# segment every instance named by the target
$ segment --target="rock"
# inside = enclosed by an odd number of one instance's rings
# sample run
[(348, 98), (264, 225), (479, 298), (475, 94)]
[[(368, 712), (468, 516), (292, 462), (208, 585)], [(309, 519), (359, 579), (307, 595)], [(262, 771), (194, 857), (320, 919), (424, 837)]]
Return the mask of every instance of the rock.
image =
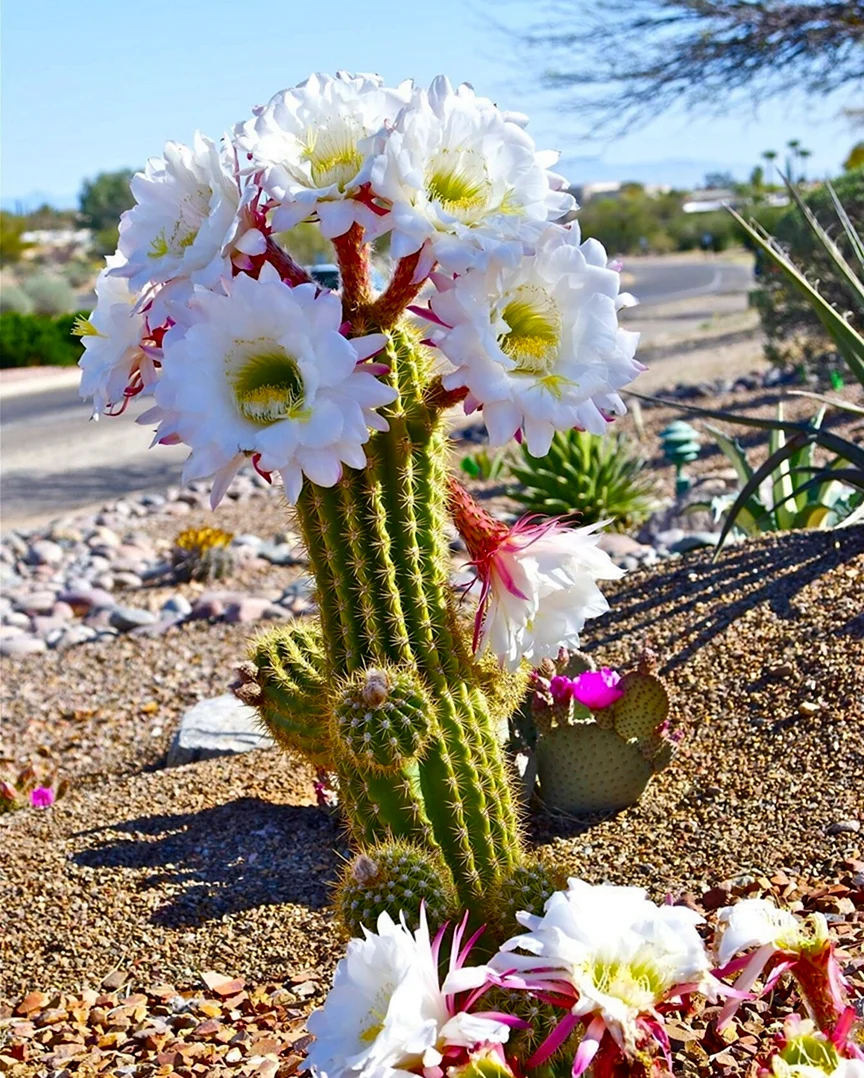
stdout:
[(110, 612), (109, 624), (122, 632), (145, 626), (152, 625), (157, 619), (155, 614), (148, 610), (123, 606), (117, 606)]
[(225, 610), (225, 620), (230, 623), (244, 623), (258, 620), (265, 616), (265, 612), (273, 605), (269, 599), (255, 596), (247, 596), (239, 601), (229, 603)]
[(860, 820), (854, 819), (848, 819), (835, 822), (829, 825), (826, 830), (827, 835), (834, 835), (850, 833), (858, 833), (861, 829), (861, 824)]
[(121, 538), (115, 531), (108, 527), (96, 524), (97, 525), (87, 536), (85, 541), (91, 549), (106, 548), (113, 550), (121, 545)]
[(185, 596), (178, 594), (168, 598), (162, 605), (160, 613), (165, 614), (176, 615), (180, 617), (186, 617), (192, 613), (193, 606)]
[(142, 587), (142, 577), (135, 572), (127, 571), (120, 571), (113, 574), (113, 582), (115, 587), (136, 589)]
[(57, 630), (62, 632), (66, 626), (66, 620), (59, 618), (55, 618), (51, 616), (35, 616), (32, 620), (32, 628), (35, 633), (47, 639), (48, 635)]
[(258, 557), (272, 564), (288, 566), (305, 563), (305, 558), (297, 553), (289, 543), (279, 543), (263, 542), (256, 551)]
[(13, 627), (24, 629), (28, 629), (30, 625), (30, 620), (29, 616), (22, 612), (11, 612), (3, 615), (3, 622), (4, 626)]
[(183, 715), (177, 732), (167, 754), (167, 766), (171, 767), (220, 756), (237, 754), (259, 748), (271, 748), (274, 744), (269, 735), (261, 733), (257, 711), (241, 703), (230, 692), (220, 696), (201, 701)]
[(0, 655), (10, 657), (19, 657), (46, 651), (48, 646), (41, 638), (29, 635), (22, 635), (16, 637), (0, 640)]
[(719, 533), (711, 532), (696, 532), (684, 535), (680, 538), (668, 544), (668, 549), (674, 553), (684, 553), (695, 549), (716, 546), (719, 537)]
[(158, 509), (166, 504), (166, 499), (162, 494), (143, 494), (139, 500), (139, 504), (151, 509)]
[(29, 615), (50, 615), (56, 601), (56, 592), (47, 590), (34, 592), (19, 598), (15, 603), (16, 608), (20, 611)]
[(92, 627), (82, 624), (74, 624), (64, 628), (58, 636), (52, 639), (50, 646), (58, 650), (62, 650), (66, 648), (75, 646), (92, 641), (97, 637), (97, 631)]
[(613, 533), (601, 533), (597, 545), (599, 549), (603, 550), (613, 558), (628, 556), (641, 557), (644, 551), (651, 548), (646, 546), (635, 539), (625, 534)]
[(62, 601), (58, 601), (53, 605), (51, 612), (51, 616), (65, 621), (71, 620), (74, 616), (74, 611), (70, 604)]
[(12, 639), (26, 634), (26, 626), (8, 624), (0, 625), (0, 640)]
[(27, 557), (28, 563), (34, 565), (42, 565), (57, 566), (61, 564), (64, 558), (63, 548), (58, 544), (47, 539), (43, 539), (35, 542), (30, 546)]

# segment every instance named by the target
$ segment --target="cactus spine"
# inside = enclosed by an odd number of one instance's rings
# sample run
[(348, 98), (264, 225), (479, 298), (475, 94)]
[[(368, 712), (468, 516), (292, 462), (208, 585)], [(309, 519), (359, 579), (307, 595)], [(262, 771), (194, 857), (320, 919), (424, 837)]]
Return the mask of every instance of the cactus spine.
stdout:
[[(363, 852), (381, 865), (395, 841), (423, 851), (453, 879), (441, 882), (477, 920), (500, 921), (490, 903), (525, 864), (516, 807), (495, 729), (501, 718), (502, 698), (518, 699), (512, 674), (500, 693), (483, 691), (491, 682), (488, 668), (476, 662), (458, 616), (449, 581), (450, 561), (445, 527), (447, 490), (446, 439), (439, 422), (441, 409), (428, 397), (430, 379), (425, 349), (407, 330), (391, 329), (386, 361), (399, 398), (385, 411), (390, 430), (373, 434), (367, 446), (368, 466), (362, 471), (346, 468), (337, 486), (325, 489), (307, 481), (298, 502), (299, 521), (316, 581), (321, 633), (312, 675), (308, 670), (309, 650), (292, 629), (278, 628), (256, 646), (252, 655), (260, 697), (246, 693), (279, 741), (336, 770), (350, 833)], [(341, 889), (351, 893), (354, 911), (374, 908), (356, 893), (364, 881), (348, 874)]]

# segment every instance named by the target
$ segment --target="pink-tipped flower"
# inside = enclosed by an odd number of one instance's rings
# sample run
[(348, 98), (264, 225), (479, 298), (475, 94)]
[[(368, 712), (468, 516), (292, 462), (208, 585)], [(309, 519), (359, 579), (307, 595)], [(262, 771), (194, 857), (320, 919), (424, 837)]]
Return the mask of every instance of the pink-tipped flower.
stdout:
[(521, 912), (516, 917), (528, 931), (506, 942), (491, 964), (512, 979), (507, 987), (522, 988), (566, 1009), (560, 1022), (524, 1065), (530, 1069), (547, 1061), (575, 1032), (581, 1035), (571, 1070), (576, 1078), (592, 1065), (595, 1078), (631, 1073), (634, 1064), (647, 1061), (651, 1071), (671, 1069), (668, 1037), (663, 1026), (663, 1014), (697, 990), (714, 999), (723, 986), (711, 976), (708, 957), (695, 926), (703, 919), (688, 907), (653, 904), (641, 888), (594, 885), (572, 878), (566, 892), (557, 892), (547, 901), (543, 917)]
[(569, 528), (556, 519), (537, 523), (526, 517), (509, 527), (489, 516), (454, 479), (450, 484), (450, 508), (455, 523), (469, 551), (481, 588), (475, 624), (474, 645), (476, 651), (488, 647), (508, 669), (515, 670), (524, 658), (536, 665), (541, 659), (557, 657), (561, 647), (576, 647), (586, 619), (606, 613), (608, 604), (595, 582), (600, 579), (618, 579), (623, 573), (597, 545), (599, 523), (583, 528)]
[(465, 965), (479, 932), (463, 943), (467, 918), (453, 931), (448, 970), (442, 984), (439, 974), (439, 955), (446, 927), (430, 940), (425, 914), (421, 909), (420, 926), (413, 932), (384, 912), (379, 916), (375, 933), (364, 929), (365, 939), (352, 939), (335, 973), (333, 986), (322, 1008), (314, 1011), (307, 1026), (316, 1039), (306, 1059), (313, 1073), (324, 1078), (358, 1078), (362, 1075), (405, 1076), (406, 1070), (427, 1078), (443, 1078), (454, 1067), (464, 1066), (475, 1052), (490, 1050), (507, 1041), (511, 1027), (526, 1026), (520, 1020), (498, 1012), (476, 1010), (476, 1004), (488, 987), (501, 981), (490, 967)]
[[(830, 1035), (845, 1022), (849, 1007), (848, 988), (837, 960), (825, 917), (820, 913), (811, 913), (804, 919), (763, 899), (747, 899), (718, 911), (718, 922), (723, 926), (717, 951), (720, 968), (715, 972), (719, 976), (741, 973), (735, 983), (735, 996), (728, 1001), (718, 1020), (718, 1027), (723, 1028), (731, 1019), (746, 994), (763, 995), (772, 990), (784, 972), (790, 972), (796, 980), (810, 1015), (824, 1033)], [(753, 994), (754, 985), (765, 973), (761, 992)]]
[(602, 710), (613, 704), (623, 696), (623, 691), (617, 686), (621, 679), (620, 674), (609, 668), (604, 667), (596, 671), (586, 671), (576, 677), (572, 682), (571, 694), (573, 699), (592, 711)]
[(55, 798), (54, 792), (50, 787), (38, 786), (31, 791), (30, 796), (31, 805), (36, 808), (47, 808), (54, 804)]

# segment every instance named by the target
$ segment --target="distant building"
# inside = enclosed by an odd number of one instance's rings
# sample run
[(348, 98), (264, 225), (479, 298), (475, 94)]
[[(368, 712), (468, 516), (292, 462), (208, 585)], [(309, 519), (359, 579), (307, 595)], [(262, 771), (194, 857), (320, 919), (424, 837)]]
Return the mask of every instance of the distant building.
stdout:
[(59, 249), (83, 247), (89, 244), (92, 239), (92, 229), (70, 229), (43, 229), (24, 232), (21, 236), (22, 241), (37, 247)]
[[(576, 199), (579, 204), (583, 205), (595, 198), (619, 198), (623, 190), (631, 186), (631, 181), (597, 181), (571, 185), (569, 191)], [(668, 185), (647, 184), (638, 184), (649, 198), (669, 193), (672, 188)]]

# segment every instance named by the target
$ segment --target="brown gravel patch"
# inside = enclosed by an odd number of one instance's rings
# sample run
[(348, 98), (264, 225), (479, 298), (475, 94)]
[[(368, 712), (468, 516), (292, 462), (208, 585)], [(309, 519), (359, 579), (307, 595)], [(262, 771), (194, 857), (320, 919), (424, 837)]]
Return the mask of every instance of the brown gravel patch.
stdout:
[[(347, 849), (337, 821), (312, 804), (311, 775), (302, 764), (275, 751), (150, 772), (183, 706), (179, 698), (222, 691), (250, 628), (191, 624), (163, 638), (120, 641), (103, 650), (86, 648), (23, 659), (15, 665), (14, 729), (77, 762), (69, 794), (47, 812), (27, 810), (0, 818), (4, 862), (0, 883), (0, 1001), (0, 1043), (31, 1044), (35, 1037), (9, 1034), (14, 1010), (27, 992), (81, 994), (115, 971), (127, 979), (121, 993), (149, 992), (139, 1025), (156, 1016), (158, 983), (206, 1000), (200, 977), (208, 971), (244, 980), (246, 993), (287, 983), (291, 1006), (305, 1008), (322, 998), (341, 944), (327, 909), (328, 888)], [(645, 885), (657, 899), (667, 892), (709, 898), (772, 891), (787, 901), (828, 911), (851, 954), (849, 969), (860, 972), (864, 895), (864, 803), (864, 620), (864, 527), (824, 534), (815, 532), (769, 536), (726, 549), (715, 564), (706, 551), (633, 573), (608, 590), (613, 612), (589, 627), (585, 645), (609, 665), (627, 662), (644, 643), (660, 652), (687, 735), (675, 766), (656, 780), (641, 803), (611, 819), (592, 821), (534, 816), (534, 835), (586, 879)], [(189, 1064), (187, 1074), (256, 1073), (242, 1051), (240, 1057)], [(154, 1060), (146, 1038), (129, 1036), (114, 1047), (138, 1061)], [(721, 1069), (746, 1074), (754, 1054), (739, 1045)], [(697, 1073), (708, 1073), (693, 1040), (678, 1045)], [(85, 1046), (105, 1028), (85, 1015)], [(156, 713), (165, 714), (162, 735), (149, 733)], [(60, 1026), (68, 1021), (67, 996), (44, 1009), (65, 1010)], [(300, 999), (292, 987), (301, 976), (307, 995)], [(836, 831), (842, 821), (860, 829)], [(158, 712), (143, 710), (155, 698)]]

